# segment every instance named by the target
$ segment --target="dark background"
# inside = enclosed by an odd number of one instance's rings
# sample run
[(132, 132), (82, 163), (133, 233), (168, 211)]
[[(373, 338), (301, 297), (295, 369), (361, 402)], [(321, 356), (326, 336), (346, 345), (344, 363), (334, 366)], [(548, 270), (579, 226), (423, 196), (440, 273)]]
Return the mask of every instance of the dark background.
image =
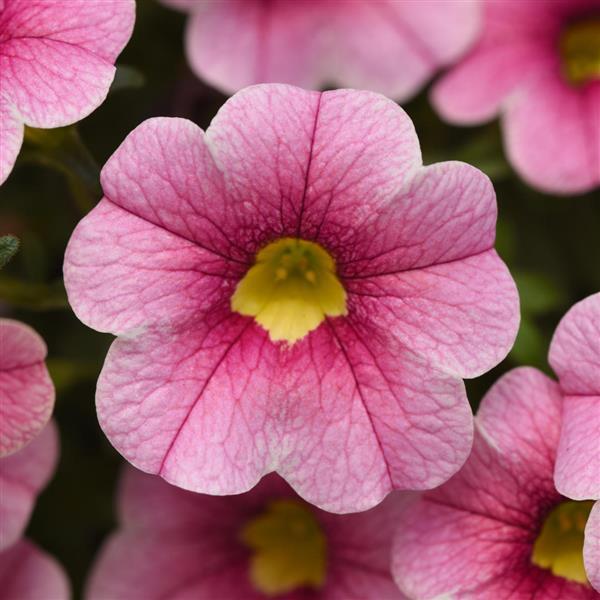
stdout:
[[(78, 125), (79, 135), (95, 160), (86, 159), (75, 138), (69, 140), (67, 157), (27, 143), (9, 180), (0, 188), (0, 234), (12, 233), (21, 239), (21, 250), (0, 273), (0, 315), (19, 319), (33, 326), (45, 339), (49, 348), (48, 366), (58, 391), (55, 415), (61, 434), (61, 458), (56, 475), (38, 501), (27, 535), (53, 554), (66, 568), (78, 598), (92, 561), (107, 533), (115, 526), (114, 491), (122, 459), (111, 447), (97, 424), (94, 403), (95, 383), (112, 336), (94, 332), (80, 323), (68, 307), (61, 277), (63, 254), (71, 232), (88, 207), (100, 198), (96, 172), (131, 130), (149, 116), (187, 116), (205, 129), (227, 97), (200, 83), (188, 69), (183, 52), (184, 15), (169, 10), (150, 0), (138, 0), (137, 21), (132, 40), (119, 59), (119, 72), (107, 101), (94, 113)], [(549, 372), (546, 357), (551, 336), (562, 315), (577, 301), (600, 289), (600, 200), (591, 195), (561, 198), (539, 194), (522, 183), (504, 159), (498, 122), (475, 128), (456, 128), (441, 122), (429, 105), (427, 89), (404, 107), (413, 119), (421, 141), (425, 163), (458, 158), (476, 165), (493, 179), (498, 196), (499, 214), (497, 248), (513, 273), (521, 293), (522, 323), (517, 342), (507, 359), (487, 375), (466, 383), (474, 410), (484, 393), (500, 374), (517, 365), (531, 364)], [(83, 180), (61, 170), (66, 162)]]

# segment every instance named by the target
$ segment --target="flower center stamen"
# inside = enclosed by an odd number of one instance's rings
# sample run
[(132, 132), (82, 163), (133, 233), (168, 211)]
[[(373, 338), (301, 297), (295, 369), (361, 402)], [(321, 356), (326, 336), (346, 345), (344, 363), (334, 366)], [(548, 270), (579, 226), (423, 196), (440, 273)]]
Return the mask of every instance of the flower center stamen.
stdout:
[(257, 590), (269, 596), (288, 593), (302, 587), (318, 589), (323, 586), (326, 576), (326, 539), (317, 520), (309, 507), (295, 500), (282, 499), (272, 502), (264, 513), (250, 520), (241, 531), (241, 541), (253, 551), (250, 566), (250, 579)]
[(560, 504), (549, 513), (535, 542), (532, 555), (532, 562), (539, 567), (551, 570), (553, 574), (578, 583), (588, 583), (584, 566), (583, 555), (584, 531), (586, 523), (593, 505), (593, 501), (567, 501)]
[(564, 73), (569, 82), (575, 85), (581, 85), (591, 81), (600, 79), (600, 16), (573, 23), (564, 30), (560, 39), (560, 49)]
[(301, 339), (320, 325), (326, 316), (341, 316), (346, 314), (346, 292), (336, 276), (334, 259), (317, 243), (295, 238), (282, 238), (265, 246), (257, 255), (256, 262), (239, 283), (231, 299), (232, 310), (245, 316), (250, 316), (268, 332), (271, 340), (293, 343)]

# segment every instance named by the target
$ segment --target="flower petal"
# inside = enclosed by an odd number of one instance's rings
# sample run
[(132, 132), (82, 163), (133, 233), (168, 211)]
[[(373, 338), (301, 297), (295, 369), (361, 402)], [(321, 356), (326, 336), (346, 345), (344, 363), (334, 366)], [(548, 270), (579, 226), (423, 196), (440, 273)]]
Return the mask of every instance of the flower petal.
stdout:
[(473, 452), (462, 470), (446, 484), (424, 495), (417, 505), (406, 510), (400, 521), (393, 554), (393, 569), (397, 583), (409, 596), (427, 599), (445, 595), (488, 600), (507, 597), (529, 598), (534, 597), (588, 599), (596, 596), (589, 588), (555, 577), (531, 564), (531, 550), (541, 522), (550, 507), (562, 499), (553, 484), (552, 472), (560, 424), (561, 397), (557, 384), (531, 367), (512, 370), (496, 383), (483, 400), (476, 419), (476, 433)]
[(549, 361), (559, 380), (561, 388), (566, 395), (600, 395), (600, 379), (597, 375), (600, 371), (600, 293), (596, 293), (575, 304), (566, 314), (558, 325), (552, 340), (549, 353)]
[(230, 296), (234, 292), (235, 280), (228, 272), (232, 270), (229, 262), (189, 241), (133, 214), (104, 198), (75, 229), (65, 255), (64, 277), (70, 303), (81, 320), (95, 329), (120, 334), (128, 333), (162, 323), (177, 324), (202, 314), (224, 294)]
[(47, 350), (44, 341), (34, 330), (20, 322), (8, 319), (0, 319), (0, 396), (0, 457), (15, 452), (31, 441), (42, 429), (51, 417), (55, 396), (53, 385), (44, 362)]
[(51, 422), (30, 444), (13, 455), (0, 459), (0, 486), (2, 491), (0, 506), (0, 551), (16, 542), (23, 532), (29, 519), (37, 494), (46, 484), (55, 468), (58, 456), (58, 437), (55, 424)]
[(537, 80), (513, 98), (504, 115), (504, 127), (506, 151), (512, 163), (523, 178), (531, 184), (549, 193), (562, 194), (582, 193), (600, 184), (600, 84), (594, 82), (582, 89), (577, 89), (565, 83), (558, 72), (553, 72)]
[(593, 507), (588, 519), (585, 530), (585, 538), (583, 551), (584, 555), (584, 561), (587, 577), (593, 587), (600, 593), (600, 502), (596, 502)]
[(214, 494), (238, 493), (249, 489), (265, 473), (277, 469), (305, 499), (334, 512), (362, 510), (376, 504), (393, 488), (427, 489), (447, 479), (460, 467), (469, 451), (472, 431), (470, 411), (461, 382), (443, 375), (402, 349), (392, 352), (394, 340), (383, 339), (381, 332), (362, 332), (339, 324), (322, 326), (292, 348), (268, 342), (267, 334), (250, 320), (223, 311), (183, 332), (157, 331), (132, 340), (119, 339), (112, 346), (98, 384), (97, 403), (100, 423), (116, 448), (135, 465), (184, 488)]
[(69, 600), (70, 596), (69, 585), (65, 572), (56, 560), (27, 540), (22, 540), (0, 553), (0, 585), (3, 597), (7, 600), (39, 600), (43, 599), (62, 600)]
[(412, 123), (404, 111), (388, 99), (370, 92), (342, 90), (320, 94), (282, 85), (253, 86), (237, 94), (222, 107), (206, 134), (207, 143), (224, 175), (230, 195), (237, 199), (236, 210), (254, 214), (255, 226), (266, 239), (287, 234), (317, 240), (331, 253), (350, 241), (346, 229), (352, 230), (372, 212), (388, 202), (421, 164), (418, 141)]
[(5, 181), (12, 170), (22, 144), (24, 129), (12, 104), (2, 95), (0, 95), (0, 185)]
[(489, 370), (504, 358), (514, 343), (519, 323), (518, 294), (509, 271), (493, 249), (467, 258), (438, 264), (430, 267), (365, 278), (346, 278), (346, 288), (356, 305), (357, 313), (366, 315), (379, 326), (387, 329), (407, 348), (443, 371), (458, 377), (475, 377)]
[(555, 470), (555, 481), (557, 489), (564, 495), (577, 500), (592, 499), (600, 499), (600, 395), (583, 397), (569, 396), (564, 397), (563, 414), (563, 422)]

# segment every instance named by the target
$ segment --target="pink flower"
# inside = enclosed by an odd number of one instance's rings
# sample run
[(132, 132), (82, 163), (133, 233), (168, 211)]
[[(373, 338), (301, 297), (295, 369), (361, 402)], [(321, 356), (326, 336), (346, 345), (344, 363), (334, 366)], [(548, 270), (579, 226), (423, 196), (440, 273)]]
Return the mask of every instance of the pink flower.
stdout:
[(401, 494), (390, 495), (381, 505), (366, 512), (352, 515), (335, 515), (318, 510), (303, 502), (282, 479), (273, 474), (263, 479), (258, 486), (246, 494), (228, 498), (220, 498), (187, 492), (169, 485), (160, 479), (129, 468), (122, 481), (119, 497), (119, 516), (121, 529), (107, 541), (92, 572), (86, 596), (89, 600), (104, 600), (108, 598), (135, 600), (154, 600), (167, 597), (230, 600), (257, 600), (275, 597), (290, 600), (312, 598), (334, 600), (400, 600), (404, 597), (395, 586), (389, 571), (391, 538), (400, 511), (410, 500)]
[(475, 48), (434, 87), (433, 101), (443, 118), (458, 124), (477, 124), (490, 120), (498, 114), (502, 116), (506, 151), (515, 168), (528, 183), (546, 191), (559, 194), (580, 193), (600, 185), (600, 0), (524, 0), (520, 1), (488, 0), (484, 3), (483, 35)]
[(484, 399), (477, 415), (473, 452), (461, 471), (440, 488), (426, 493), (402, 514), (393, 552), (393, 570), (396, 581), (406, 595), (424, 600), (448, 595), (458, 599), (496, 600), (500, 598), (554, 600), (585, 600), (599, 597), (586, 580), (600, 590), (600, 504), (590, 502), (572, 502), (556, 491), (553, 476), (560, 433), (562, 400), (559, 385), (534, 368), (521, 368), (512, 371), (499, 380)]
[(11, 456), (0, 458), (0, 587), (2, 598), (24, 600), (38, 600), (45, 598), (56, 600), (66, 600), (69, 596), (69, 585), (62, 569), (55, 560), (26, 540), (21, 537), (30, 516), (37, 494), (45, 486), (55, 469), (58, 453), (58, 439), (55, 425), (51, 422), (31, 443)]
[(497, 205), (491, 183), (480, 171), (459, 162), (423, 167), (413, 124), (399, 106), (377, 94), (356, 91), (308, 92), (282, 84), (249, 87), (227, 101), (205, 134), (189, 120), (161, 118), (147, 121), (134, 130), (104, 167), (101, 177), (106, 198), (76, 227), (65, 256), (65, 282), (74, 311), (90, 327), (120, 335), (109, 352), (96, 389), (99, 422), (113, 444), (134, 465), (184, 488), (213, 495), (248, 491), (265, 474), (277, 470), (303, 498), (337, 513), (374, 507), (391, 489), (427, 489), (443, 482), (463, 464), (472, 443), (472, 418), (461, 378), (479, 375), (500, 361), (512, 345), (519, 320), (517, 293), (511, 276), (493, 249)]
[(456, 60), (473, 41), (479, 27), (479, 11), (476, 3), (463, 0), (437, 0), (425, 2), (418, 0), (318, 0), (209, 0), (202, 2), (191, 0), (162, 0), (166, 4), (191, 12), (186, 34), (186, 49), (189, 62), (198, 76), (227, 93), (232, 93), (252, 84), (267, 82), (288, 83), (309, 88), (317, 88), (328, 84), (373, 90), (404, 101), (414, 95), (439, 68)]
[[(550, 348), (549, 361), (558, 377), (560, 387), (564, 396), (563, 423), (558, 451), (555, 474), (556, 485), (562, 494), (577, 500), (590, 499), (600, 499), (600, 293), (596, 293), (575, 305), (563, 318), (556, 331)], [(598, 559), (600, 568), (600, 555)]]
[(135, 0), (3, 0), (0, 4), (0, 184), (4, 182), (12, 169), (22, 143), (24, 124), (36, 128), (52, 128), (71, 124), (85, 117), (104, 101), (115, 73), (114, 62), (131, 36), (135, 15)]
[(44, 341), (33, 329), (20, 322), (7, 319), (0, 319), (0, 457), (15, 452), (31, 441), (39, 433), (49, 420), (53, 409), (55, 397), (54, 388), (45, 364), (47, 350)]

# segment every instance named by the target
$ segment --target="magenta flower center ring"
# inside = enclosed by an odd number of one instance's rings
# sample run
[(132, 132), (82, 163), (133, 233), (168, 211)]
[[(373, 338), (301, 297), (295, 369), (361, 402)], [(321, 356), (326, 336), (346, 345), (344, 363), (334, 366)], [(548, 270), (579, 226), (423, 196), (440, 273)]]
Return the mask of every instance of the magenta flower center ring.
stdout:
[(600, 14), (590, 18), (577, 21), (567, 26), (561, 35), (560, 46), (564, 72), (570, 82), (576, 85), (580, 85), (600, 79)]

